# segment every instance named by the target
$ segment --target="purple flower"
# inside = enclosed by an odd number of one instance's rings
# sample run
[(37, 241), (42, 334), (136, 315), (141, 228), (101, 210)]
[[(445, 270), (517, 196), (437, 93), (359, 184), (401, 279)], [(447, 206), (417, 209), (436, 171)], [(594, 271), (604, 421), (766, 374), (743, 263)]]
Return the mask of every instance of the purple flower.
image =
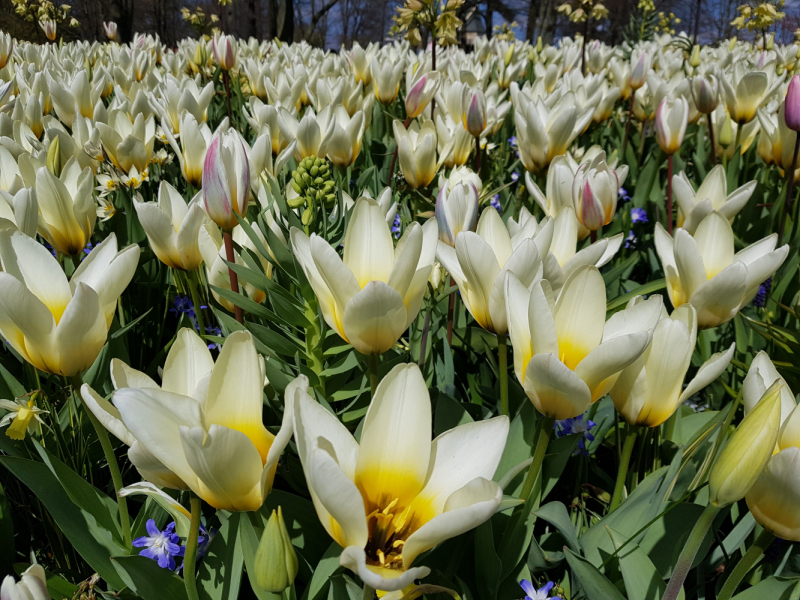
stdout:
[(628, 236), (626, 237), (624, 246), (626, 249), (632, 247), (637, 241), (637, 239), (632, 230), (630, 230)]
[(520, 586), (526, 595), (524, 600), (545, 600), (549, 598), (549, 594), (555, 584), (551, 581), (547, 583), (541, 588), (535, 589), (532, 583), (528, 580), (523, 579), (520, 583)]
[(629, 202), (631, 198), (627, 191), (623, 188), (621, 187), (618, 192), (618, 194), (619, 198), (623, 200), (623, 202)]
[(56, 251), (52, 245), (51, 245), (47, 242), (45, 242), (45, 245), (52, 255), (57, 258), (57, 254)]
[(491, 207), (496, 209), (498, 212), (502, 212), (502, 208), (499, 197), (499, 194), (495, 194), (491, 199), (490, 202)]
[(557, 421), (554, 426), (558, 438), (566, 435), (581, 434), (581, 438), (578, 443), (578, 449), (573, 453), (579, 455), (588, 455), (585, 445), (585, 440), (594, 441), (595, 438), (591, 431), (597, 424), (589, 419), (585, 419), (586, 414), (573, 418)]
[(753, 305), (756, 307), (762, 308), (766, 305), (767, 298), (770, 292), (772, 283), (772, 277), (770, 277), (761, 284), (760, 283), (759, 289), (753, 301)]
[(175, 522), (170, 523), (162, 532), (157, 528), (153, 519), (149, 519), (146, 523), (146, 529), (149, 536), (143, 536), (133, 540), (132, 544), (134, 547), (143, 548), (138, 554), (157, 561), (159, 567), (174, 570), (176, 567), (175, 556), (181, 556), (181, 546), (179, 545), (180, 537), (174, 532)]
[(519, 174), (515, 171), (511, 173), (511, 178), (513, 182), (517, 182), (519, 179)]
[[(208, 325), (204, 328), (207, 335), (211, 335), (219, 337), (222, 337), (222, 333), (220, 327), (215, 327), (212, 325)], [(208, 342), (207, 346), (209, 350), (215, 349), (219, 351), (221, 350), (220, 344), (213, 342)]]
[(90, 242), (89, 242), (84, 250), (83, 249), (84, 254), (88, 256), (91, 252), (93, 249), (93, 244)]
[(517, 141), (516, 136), (510, 136), (512, 137), (508, 138), (508, 141), (511, 146), (515, 146), (517, 145)]
[(640, 223), (647, 223), (648, 221), (646, 210), (642, 208), (632, 208), (630, 212), (632, 221), (633, 224)]
[(185, 313), (197, 330), (199, 328), (193, 303), (191, 299), (187, 296), (176, 296), (173, 302), (173, 307), (169, 309), (169, 312), (173, 314), (178, 318)]
[[(198, 548), (197, 547), (196, 561), (207, 554), (208, 548), (213, 539), (218, 532), (218, 530), (213, 528), (210, 531), (201, 523), (199, 527)], [(178, 556), (183, 557), (185, 556), (185, 546), (181, 546)]]
[(396, 213), (393, 225), (391, 231), (396, 239), (400, 238), (401, 228), (401, 222), (400, 215)]

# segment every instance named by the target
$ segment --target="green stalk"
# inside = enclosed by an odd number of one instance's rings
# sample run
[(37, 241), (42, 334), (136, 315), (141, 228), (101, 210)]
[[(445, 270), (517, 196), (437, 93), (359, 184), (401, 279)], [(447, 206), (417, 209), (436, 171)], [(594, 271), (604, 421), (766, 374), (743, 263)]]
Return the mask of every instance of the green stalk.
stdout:
[(661, 600), (675, 600), (678, 596), (698, 551), (720, 508), (709, 503), (706, 507), (693, 528), (691, 533), (681, 552), (666, 589)]
[(629, 466), (637, 437), (639, 428), (636, 426), (629, 426), (627, 432), (623, 448), (617, 477), (614, 491), (609, 509), (609, 513), (614, 511), (622, 502), (623, 491), (629, 468)]
[(507, 338), (506, 334), (497, 334), (499, 366), (500, 390), (501, 414), (509, 416), (508, 393), (508, 369), (507, 346)]
[(200, 337), (206, 334), (204, 319), (202, 312), (200, 297), (198, 292), (197, 283), (195, 279), (198, 275), (196, 270), (192, 272), (186, 273), (186, 276), (198, 324)]
[(764, 529), (736, 566), (727, 579), (716, 600), (729, 600), (733, 595), (744, 577), (762, 556), (765, 551), (775, 538), (774, 534)]
[(364, 584), (362, 600), (373, 600), (375, 597), (375, 589), (368, 585)]
[(378, 374), (378, 369), (379, 355), (373, 354), (368, 357), (369, 378), (372, 398), (374, 399), (377, 387), (380, 381), (380, 378)]
[[(123, 487), (121, 474), (117, 460), (107, 431), (88, 407), (84, 404), (85, 411), (95, 430), (104, 453), (111, 475), (116, 494), (116, 498), (118, 506), (123, 539), (126, 547), (132, 547), (132, 542), (131, 527), (126, 498), (118, 494)], [(83, 382), (78, 374), (70, 378), (74, 394), (80, 397), (80, 388)]]
[(310, 361), (309, 365), (320, 381), (318, 388), (319, 392), (324, 396), (326, 395), (325, 388), (325, 381), (321, 374), (324, 369), (323, 347), (322, 340), (322, 331), (319, 318), (317, 312), (318, 304), (315, 299), (311, 301), (304, 299), (305, 309), (304, 315), (313, 326), (306, 328), (306, 338), (305, 336), (306, 351), (309, 357)]
[(521, 499), (527, 501), (533, 489), (536, 480), (539, 474), (546, 452), (547, 447), (552, 433), (555, 418), (540, 415), (539, 420), (539, 427), (532, 462), (527, 473), (520, 496)]
[(199, 600), (196, 583), (196, 570), (195, 566), (197, 554), (199, 538), (199, 532), (202, 502), (199, 497), (192, 493), (190, 501), (191, 509), (191, 516), (190, 529), (188, 535), (183, 566), (185, 587), (188, 600)]

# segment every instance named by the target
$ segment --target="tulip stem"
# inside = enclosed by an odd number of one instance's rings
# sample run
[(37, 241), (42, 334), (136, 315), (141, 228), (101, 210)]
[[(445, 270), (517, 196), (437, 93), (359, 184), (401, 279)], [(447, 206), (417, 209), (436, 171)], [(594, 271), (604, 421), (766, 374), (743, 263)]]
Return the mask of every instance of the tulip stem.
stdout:
[(427, 343), (429, 334), (431, 315), (431, 307), (428, 307), (425, 312), (425, 315), (420, 345), (420, 351), (418, 361), (418, 365), (421, 371), (423, 369), (426, 357)]
[(788, 179), (787, 184), (787, 190), (783, 208), (779, 231), (779, 244), (783, 239), (787, 218), (793, 198), (792, 195), (794, 185), (795, 173), (797, 168), (798, 156), (798, 150), (800, 150), (800, 135), (797, 135), (796, 138), (793, 156), (790, 170), (787, 174)]
[(202, 503), (200, 498), (192, 493), (190, 501), (191, 511), (191, 515), (190, 528), (187, 540), (183, 566), (185, 587), (188, 600), (199, 600), (196, 583), (196, 570), (195, 566), (199, 540), (199, 533)]
[[(388, 178), (387, 185), (391, 188), (392, 186), (395, 167), (398, 155), (398, 144), (395, 147), (390, 165), (389, 177)], [(411, 118), (406, 117), (403, 127), (407, 129), (410, 123)], [(389, 133), (387, 130), (387, 134)]]
[(231, 102), (230, 81), (228, 71), (223, 69), (223, 79), (226, 93), (227, 107), (227, 113), (229, 122), (229, 126), (233, 127), (232, 118)]
[(206, 332), (204, 318), (202, 312), (200, 297), (198, 292), (197, 285), (195, 278), (198, 277), (198, 270), (187, 273), (187, 279), (196, 318), (200, 336), (204, 336)]
[[(118, 494), (123, 487), (121, 474), (115, 453), (106, 429), (98, 420), (89, 408), (84, 404), (85, 411), (96, 432), (108, 464), (116, 494), (122, 534), (126, 548), (132, 547), (131, 527), (126, 498)], [(79, 398), (82, 381), (79, 375), (74, 375), (70, 380), (74, 394)]]
[(373, 600), (375, 597), (375, 589), (368, 585), (364, 584), (362, 600)]
[(626, 124), (625, 134), (623, 138), (623, 142), (621, 154), (621, 160), (625, 162), (625, 153), (630, 129), (631, 121), (633, 117), (634, 105), (636, 90), (631, 90), (630, 105), (627, 119)]
[(699, 549), (720, 508), (712, 504), (708, 504), (694, 526), (681, 552), (663, 596), (661, 600), (676, 600)]
[[(235, 259), (232, 236), (230, 231), (224, 231), (223, 234), (224, 243), (226, 251), (226, 260), (233, 265), (235, 263)], [(231, 290), (238, 295), (239, 291), (238, 276), (230, 266), (228, 267)], [(240, 323), (243, 323), (243, 318), (241, 306), (234, 305), (234, 311), (236, 320)]]
[[(447, 329), (447, 339), (448, 347), (452, 347), (453, 326), (455, 309), (456, 301), (456, 294), (451, 292), (449, 300), (448, 314)], [(455, 284), (451, 275), (450, 278), (450, 287), (453, 287)]]
[(732, 596), (745, 576), (761, 557), (769, 546), (775, 540), (775, 535), (768, 530), (764, 529), (738, 563), (727, 579), (716, 600), (729, 600)]
[(527, 501), (531, 493), (542, 466), (555, 421), (555, 417), (547, 417), (539, 414), (539, 429), (537, 433), (536, 443), (532, 460), (521, 491), (520, 499)]
[(481, 155), (480, 136), (475, 136), (476, 160), (476, 167), (475, 171), (480, 178), (481, 162)]
[(507, 347), (507, 338), (506, 334), (498, 334), (497, 335), (500, 391), (501, 415), (509, 416), (508, 393), (508, 370)]
[(714, 137), (713, 126), (711, 116), (710, 114), (706, 115), (708, 124), (709, 135), (711, 156), (712, 164), (715, 165), (717, 164), (716, 149)]
[(621, 504), (623, 492), (628, 473), (630, 462), (638, 434), (638, 427), (634, 426), (629, 426), (627, 432), (623, 448), (617, 477), (615, 487), (609, 509), (609, 513), (612, 512)]
[(669, 154), (667, 161), (667, 197), (666, 204), (667, 230), (670, 235), (672, 235), (673, 225), (673, 216), (672, 193), (673, 162), (673, 154)]
[(369, 379), (372, 399), (374, 398), (380, 379), (378, 372), (379, 355), (375, 354), (368, 355), (368, 361)]

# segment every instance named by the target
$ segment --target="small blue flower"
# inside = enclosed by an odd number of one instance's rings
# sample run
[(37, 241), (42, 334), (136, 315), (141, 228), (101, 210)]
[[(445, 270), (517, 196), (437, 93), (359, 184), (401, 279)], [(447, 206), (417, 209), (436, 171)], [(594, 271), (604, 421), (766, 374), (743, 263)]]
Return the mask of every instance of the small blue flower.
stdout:
[(546, 600), (550, 597), (549, 594), (555, 584), (551, 581), (545, 584), (543, 587), (536, 590), (531, 582), (524, 579), (520, 582), (520, 586), (526, 595), (524, 600)]
[(495, 194), (491, 199), (490, 201), (490, 205), (491, 207), (496, 209), (498, 212), (502, 212), (502, 208), (499, 197), (499, 194)]
[[(205, 330), (206, 334), (215, 336), (222, 337), (222, 333), (220, 327), (216, 327), (212, 325), (206, 325)], [(221, 350), (220, 344), (213, 342), (208, 342), (207, 346), (209, 350), (215, 349), (219, 351)]]
[(401, 219), (399, 214), (396, 214), (393, 225), (391, 231), (396, 239), (400, 238), (401, 226)]
[[(173, 301), (173, 307), (169, 309), (169, 312), (173, 314), (178, 318), (183, 314), (187, 315), (196, 330), (199, 331), (199, 327), (194, 305), (190, 297), (177, 295)], [(200, 309), (206, 309), (208, 306), (201, 305)]]
[(573, 453), (580, 455), (588, 455), (585, 445), (585, 440), (594, 441), (595, 437), (590, 431), (596, 426), (595, 422), (589, 419), (585, 419), (585, 414), (578, 417), (556, 421), (554, 427), (558, 438), (566, 435), (581, 434), (581, 438), (578, 443), (578, 449)]
[(213, 528), (209, 531), (201, 524), (200, 527), (200, 534), (198, 544), (197, 559), (204, 557), (207, 553), (210, 543), (218, 532), (218, 530)]
[(510, 136), (512, 137), (508, 138), (508, 141), (511, 146), (515, 146), (517, 145), (517, 141), (516, 136)]
[(767, 298), (770, 292), (772, 283), (772, 277), (770, 277), (761, 284), (760, 284), (758, 292), (755, 297), (752, 304), (756, 307), (762, 308), (766, 305)]
[(640, 223), (647, 223), (648, 221), (646, 210), (642, 208), (632, 208), (630, 212), (632, 221), (633, 224)]
[(637, 241), (637, 239), (632, 230), (630, 230), (628, 236), (626, 237), (624, 246), (626, 249), (632, 247)]
[(618, 192), (619, 197), (623, 202), (627, 202), (631, 200), (631, 198), (627, 191), (623, 188), (621, 187)]
[(513, 182), (517, 182), (519, 179), (519, 174), (515, 171), (511, 173), (511, 178)]
[(88, 242), (86, 247), (83, 251), (87, 256), (90, 254), (93, 249), (93, 244), (90, 242)]
[(56, 251), (52, 245), (47, 242), (45, 242), (45, 245), (52, 255), (57, 258), (57, 254)]
[(176, 567), (175, 556), (181, 556), (182, 549), (179, 544), (180, 538), (174, 531), (175, 527), (175, 522), (170, 523), (162, 532), (157, 528), (153, 519), (149, 519), (146, 523), (146, 530), (149, 535), (136, 538), (132, 543), (133, 547), (144, 548), (138, 554), (157, 561), (159, 567), (174, 570)]

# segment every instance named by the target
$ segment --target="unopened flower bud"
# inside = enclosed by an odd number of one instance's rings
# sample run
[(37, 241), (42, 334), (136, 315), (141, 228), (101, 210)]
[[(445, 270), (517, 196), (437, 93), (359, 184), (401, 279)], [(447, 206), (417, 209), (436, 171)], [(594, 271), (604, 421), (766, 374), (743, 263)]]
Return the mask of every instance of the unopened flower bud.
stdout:
[(690, 59), (690, 65), (694, 68), (699, 67), (701, 63), (700, 58), (700, 45), (694, 45)]
[(721, 129), (719, 136), (719, 143), (724, 149), (731, 145), (734, 141), (734, 135), (731, 117), (726, 113)]
[(800, 131), (800, 75), (794, 75), (789, 84), (785, 101), (785, 121), (788, 128), (796, 132)]
[(284, 521), (280, 505), (277, 511), (273, 511), (267, 523), (256, 552), (254, 568), (258, 586), (263, 590), (274, 593), (279, 593), (291, 586), (298, 572), (298, 560)]
[(780, 428), (782, 382), (776, 381), (764, 394), (756, 406), (741, 422), (713, 465), (709, 478), (709, 502), (721, 508), (743, 499), (755, 483), (775, 450)]
[(638, 57), (638, 59), (632, 68), (629, 83), (632, 90), (637, 90), (643, 86), (646, 82), (648, 73), (649, 73), (651, 64), (650, 58), (647, 52), (641, 52)]
[(55, 135), (53, 138), (48, 149), (46, 160), (46, 165), (48, 170), (57, 177), (60, 177), (62, 169), (59, 136)]
[(482, 90), (476, 87), (464, 86), (462, 94), (462, 119), (465, 129), (474, 137), (479, 137), (486, 128), (486, 104), (484, 95)]

